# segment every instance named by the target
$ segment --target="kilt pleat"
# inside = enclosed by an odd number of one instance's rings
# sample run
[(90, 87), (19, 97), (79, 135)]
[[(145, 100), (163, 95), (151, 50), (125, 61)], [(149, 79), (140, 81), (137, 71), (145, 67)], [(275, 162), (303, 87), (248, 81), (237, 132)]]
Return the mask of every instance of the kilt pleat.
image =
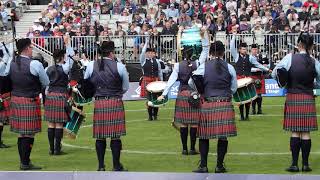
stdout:
[(125, 116), (124, 108), (122, 99), (118, 98), (112, 98), (110, 99), (100, 100), (96, 100), (94, 104), (93, 128), (93, 137), (98, 139), (105, 138), (118, 138), (122, 136), (126, 135)]
[(10, 111), (9, 109), (10, 105), (10, 93), (5, 93), (7, 94), (2, 94), (1, 97), (3, 101), (3, 107), (4, 109), (0, 111), (0, 123), (3, 123), (7, 121), (9, 117)]
[(188, 101), (188, 99), (190, 95), (190, 90), (182, 90), (184, 91), (179, 91), (176, 101), (175, 108), (174, 122), (189, 125), (198, 125), (200, 118), (200, 108), (195, 108), (191, 107)]
[(33, 135), (41, 131), (41, 108), (40, 99), (38, 98), (30, 98), (13, 96), (11, 97), (10, 110), (10, 115), (9, 119), (11, 127), (11, 131), (22, 135)]
[(315, 99), (313, 95), (301, 94), (296, 94), (288, 93), (286, 97), (286, 99), (284, 113), (283, 129), (287, 131), (298, 132), (305, 132), (314, 131), (318, 130), (317, 119), (315, 100)]
[(68, 95), (67, 93), (58, 93), (50, 92), (46, 97), (46, 99), (44, 109), (45, 111), (44, 116), (44, 120), (53, 123), (63, 123), (67, 122), (69, 118), (65, 108)]
[(198, 129), (198, 137), (201, 139), (210, 139), (223, 138), (235, 136), (237, 135), (237, 131), (235, 121), (235, 115), (234, 108), (231, 102), (210, 102), (204, 101), (204, 102), (201, 107), (201, 117)]
[(156, 81), (160, 80), (159, 79), (158, 77), (153, 77), (143, 76), (142, 82), (141, 85), (140, 97), (145, 98), (146, 98), (148, 93), (147, 92), (146, 86), (150, 83)]

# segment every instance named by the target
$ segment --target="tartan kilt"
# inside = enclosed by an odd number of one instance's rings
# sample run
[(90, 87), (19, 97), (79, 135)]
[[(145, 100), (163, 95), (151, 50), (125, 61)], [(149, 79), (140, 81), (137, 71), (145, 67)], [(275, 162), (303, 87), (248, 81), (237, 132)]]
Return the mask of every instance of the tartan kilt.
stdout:
[(146, 86), (150, 83), (156, 81), (160, 80), (159, 79), (158, 77), (153, 77), (143, 76), (143, 78), (141, 84), (140, 97), (145, 98), (146, 98), (148, 93), (147, 92)]
[(266, 93), (265, 84), (265, 79), (263, 74), (262, 74), (260, 75), (251, 76), (251, 78), (253, 78), (255, 80), (259, 79), (261, 82), (261, 88), (258, 89), (256, 86), (256, 93), (259, 94), (264, 94)]
[(191, 107), (188, 101), (188, 99), (190, 96), (191, 91), (189, 90), (181, 90), (183, 91), (179, 91), (176, 101), (175, 108), (174, 122), (189, 125), (198, 125), (200, 118), (200, 108), (195, 108)]
[(235, 115), (234, 108), (232, 104), (232, 102), (210, 102), (204, 101), (201, 107), (201, 116), (199, 125), (198, 130), (198, 135), (199, 139), (210, 139), (223, 138), (235, 136), (237, 135), (237, 133), (235, 121)]
[(109, 99), (95, 100), (94, 105), (93, 126), (93, 137), (98, 139), (111, 138), (119, 138), (122, 136), (126, 135), (125, 116), (124, 108), (122, 99), (118, 98), (111, 98)]
[(41, 107), (40, 100), (37, 96), (37, 98), (30, 98), (13, 96), (11, 97), (10, 110), (10, 115), (9, 119), (11, 127), (11, 131), (22, 135), (33, 135), (36, 133), (41, 132)]
[(307, 132), (314, 131), (318, 130), (317, 119), (315, 100), (315, 99), (313, 95), (301, 94), (296, 94), (288, 93), (286, 97), (285, 107), (284, 110), (284, 114), (283, 129), (287, 131), (296, 132)]
[(6, 94), (2, 94), (1, 97), (3, 99), (3, 103), (4, 109), (0, 111), (0, 123), (5, 123), (7, 120), (8, 122), (8, 120), (10, 113), (9, 106), (10, 108), (10, 93), (4, 93)]
[(69, 114), (67, 114), (66, 109), (68, 94), (66, 93), (60, 93), (50, 92), (46, 97), (46, 99), (44, 109), (45, 111), (44, 116), (44, 120), (53, 123), (64, 123), (68, 121), (69, 119)]

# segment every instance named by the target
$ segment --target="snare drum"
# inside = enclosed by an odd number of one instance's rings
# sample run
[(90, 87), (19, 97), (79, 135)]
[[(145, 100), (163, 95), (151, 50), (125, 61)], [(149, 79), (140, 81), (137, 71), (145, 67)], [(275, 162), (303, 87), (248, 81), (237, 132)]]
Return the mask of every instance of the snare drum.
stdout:
[(73, 90), (72, 96), (74, 103), (77, 106), (81, 106), (91, 103), (93, 101), (93, 97), (85, 97), (81, 91), (75, 86), (76, 87), (72, 87), (72, 92)]
[(247, 77), (247, 78), (238, 79), (237, 81), (238, 85), (238, 88), (235, 94), (233, 94), (233, 98), (235, 102), (235, 103), (240, 104), (245, 104), (250, 102), (257, 98), (256, 87), (255, 89), (254, 80), (251, 78)]
[(160, 81), (155, 81), (150, 83), (146, 86), (147, 92), (148, 106), (153, 107), (158, 107), (163, 106), (168, 102), (168, 98), (166, 97), (164, 100), (160, 101), (157, 100), (158, 97), (161, 96), (166, 86), (166, 82)]
[(64, 129), (65, 136), (66, 136), (72, 139), (76, 139), (77, 135), (81, 125), (85, 118), (84, 114), (83, 114), (82, 110), (79, 109), (73, 106), (70, 115), (70, 121), (65, 124)]

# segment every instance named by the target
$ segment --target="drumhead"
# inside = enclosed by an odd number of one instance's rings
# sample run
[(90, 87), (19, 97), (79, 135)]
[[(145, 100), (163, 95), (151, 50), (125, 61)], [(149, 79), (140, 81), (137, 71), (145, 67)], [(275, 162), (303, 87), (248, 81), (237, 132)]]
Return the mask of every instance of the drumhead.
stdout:
[(146, 87), (147, 91), (154, 93), (163, 92), (163, 91), (165, 88), (167, 83), (163, 81), (156, 81), (149, 83)]
[(250, 84), (253, 83), (253, 79), (249, 77), (240, 79), (237, 80), (238, 88), (241, 88)]

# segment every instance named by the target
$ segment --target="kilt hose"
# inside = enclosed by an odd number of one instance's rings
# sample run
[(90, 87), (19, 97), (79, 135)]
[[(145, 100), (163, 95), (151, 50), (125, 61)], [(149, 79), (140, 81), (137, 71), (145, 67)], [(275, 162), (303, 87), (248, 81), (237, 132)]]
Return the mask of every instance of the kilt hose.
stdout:
[(141, 84), (140, 97), (145, 98), (146, 98), (148, 93), (147, 92), (146, 86), (150, 83), (156, 81), (160, 80), (159, 79), (158, 77), (153, 77), (143, 76), (143, 78)]
[(210, 139), (223, 138), (235, 136), (237, 135), (237, 133), (235, 121), (235, 115), (234, 108), (232, 104), (232, 102), (212, 102), (204, 101), (202, 105), (201, 106), (201, 116), (199, 125), (198, 130), (198, 135), (199, 139)]
[(40, 100), (38, 97), (34, 98), (30, 98), (13, 96), (11, 97), (10, 110), (10, 115), (9, 119), (11, 127), (11, 131), (22, 135), (33, 135), (41, 131), (41, 105)]
[(125, 116), (124, 108), (122, 99), (120, 98), (108, 98), (110, 99), (105, 99), (95, 100), (94, 106), (93, 125), (93, 137), (97, 139), (114, 138), (119, 138), (122, 136), (126, 135)]
[(46, 97), (46, 99), (44, 109), (45, 111), (44, 116), (44, 120), (53, 123), (64, 123), (68, 121), (69, 119), (69, 114), (67, 114), (66, 109), (68, 94), (66, 93), (60, 93), (50, 92)]
[(288, 93), (286, 97), (285, 107), (284, 110), (284, 114), (283, 129), (287, 131), (296, 132), (307, 132), (314, 131), (318, 130), (317, 119), (316, 110), (315, 99), (313, 95), (301, 94), (296, 94)]
[(8, 122), (8, 120), (10, 113), (9, 106), (10, 108), (10, 93), (4, 93), (6, 94), (2, 94), (1, 97), (3, 101), (3, 108), (5, 109), (1, 110), (0, 111), (0, 123), (5, 123), (7, 120)]
[(259, 88), (258, 89), (256, 85), (256, 93), (259, 94), (264, 94), (266, 93), (265, 84), (265, 79), (263, 74), (259, 75), (255, 75), (250, 77), (253, 78), (255, 80), (260, 80), (261, 84), (261, 87)]
[(189, 125), (198, 125), (200, 118), (200, 108), (195, 108), (191, 107), (188, 101), (188, 97), (189, 98), (191, 93), (190, 90), (181, 90), (183, 91), (179, 91), (176, 101), (175, 108), (174, 122)]

